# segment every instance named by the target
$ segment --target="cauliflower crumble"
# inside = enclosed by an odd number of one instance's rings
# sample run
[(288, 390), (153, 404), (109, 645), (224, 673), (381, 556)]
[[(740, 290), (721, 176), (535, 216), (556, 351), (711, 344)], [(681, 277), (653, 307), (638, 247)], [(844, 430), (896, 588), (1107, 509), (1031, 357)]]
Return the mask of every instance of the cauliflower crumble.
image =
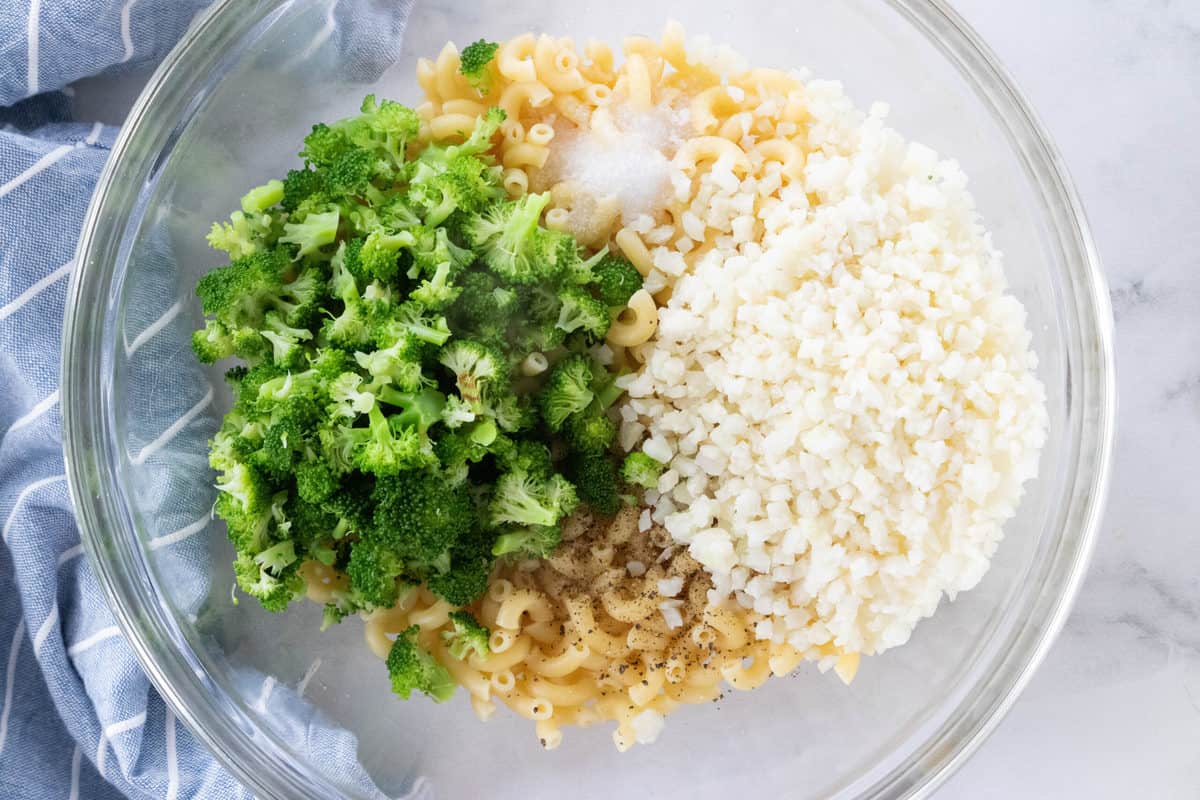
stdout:
[[(980, 581), (1022, 494), (1022, 483), (1035, 476), (1048, 416), (1021, 304), (1007, 292), (1000, 258), (982, 229), (960, 167), (885, 127), (886, 106), (857, 112), (835, 82), (810, 81), (805, 88), (809, 112), (802, 177), (784, 183), (777, 163), (763, 163), (750, 133), (741, 143), (754, 168), (743, 176), (722, 158), (696, 181), (677, 171), (672, 178), (686, 239), (650, 249), (656, 269), (649, 278), (670, 287), (670, 299), (660, 311), (657, 338), (638, 348), (641, 370), (621, 380), (629, 394), (620, 442), (665, 463), (652, 516), (713, 575), (712, 601), (733, 595), (745, 606), (770, 617), (757, 632), (821, 662), (839, 654), (873, 654), (906, 642), (918, 620), (933, 614), (942, 597), (972, 588)], [(706, 244), (711, 247), (684, 271), (680, 254)]]

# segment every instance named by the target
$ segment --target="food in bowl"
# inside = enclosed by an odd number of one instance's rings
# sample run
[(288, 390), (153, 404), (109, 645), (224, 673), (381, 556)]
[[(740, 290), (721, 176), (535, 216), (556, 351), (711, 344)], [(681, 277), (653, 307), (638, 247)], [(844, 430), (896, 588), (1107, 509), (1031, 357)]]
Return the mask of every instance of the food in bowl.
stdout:
[(617, 748), (655, 740), (673, 707), (718, 698), (724, 685), (749, 690), (810, 660), (850, 682), (862, 657), (905, 643), (917, 622), (981, 579), (1026, 481), (1035, 476), (1048, 418), (1021, 305), (1012, 295), (957, 165), (885, 127), (886, 106), (858, 112), (836, 83), (746, 66), (733, 52), (693, 40), (671, 23), (660, 40), (628, 37), (620, 67), (608, 46), (527, 34), (501, 44), (481, 41), (417, 65), (425, 99), (413, 107), (368, 96), (359, 116), (314, 127), (300, 154), (303, 166), (247, 194), (228, 222), (214, 225), (209, 241), (232, 259), (197, 285), (209, 321), (192, 342), (200, 360), (243, 359), (228, 375), (236, 399), (211, 447), (221, 514), (237, 551), (237, 586), (275, 612), (305, 594), (325, 605), (327, 626), (358, 614), (400, 697), (416, 691), (444, 701), (461, 685), (484, 720), (502, 703), (531, 720), (547, 749), (561, 742), (563, 726), (614, 721)]

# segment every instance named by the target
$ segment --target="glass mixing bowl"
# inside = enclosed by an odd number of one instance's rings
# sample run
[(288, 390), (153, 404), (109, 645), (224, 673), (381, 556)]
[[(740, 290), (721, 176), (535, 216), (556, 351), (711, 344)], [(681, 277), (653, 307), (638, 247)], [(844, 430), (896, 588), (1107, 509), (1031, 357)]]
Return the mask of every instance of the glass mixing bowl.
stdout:
[[(1110, 308), (1083, 212), (1058, 155), (1017, 90), (976, 35), (941, 0), (757, 0), (681, 3), (616, 0), (551, 4), (529, 0), (417, 3), (403, 26), (409, 4), (370, 0), (224, 0), (204, 14), (153, 77), (115, 145), (83, 232), (64, 343), (65, 448), (83, 539), (124, 632), (166, 702), (241, 780), (261, 797), (356, 797), (334, 757), (305, 759), (292, 732), (260, 702), (264, 676), (302, 691), (314, 709), (359, 737), (358, 759), (385, 792), (401, 793), (420, 775), (443, 797), (725, 797), (732, 791), (793, 797), (908, 797), (926, 794), (969, 756), (1012, 704), (1063, 622), (1087, 563), (1105, 492), (1114, 410)], [(295, 166), (298, 145), (313, 121), (351, 113), (368, 90), (404, 101), (417, 99), (414, 60), (437, 52), (447, 40), (499, 39), (530, 29), (614, 40), (631, 33), (657, 34), (671, 17), (744, 53), (755, 65), (811, 68), (816, 76), (840, 79), (862, 108), (879, 98), (892, 104), (891, 125), (961, 162), (1028, 315), (1052, 420), (1038, 479), (1030, 484), (986, 580), (919, 626), (909, 645), (865, 661), (850, 688), (808, 666), (759, 690), (676, 712), (657, 743), (618, 755), (605, 728), (571, 731), (559, 751), (542, 752), (527, 723), (503, 712), (484, 726), (475, 720), (462, 692), (449, 706), (390, 698), (385, 671), (365, 647), (355, 619), (319, 634), (320, 607), (308, 603), (281, 617), (230, 600), (229, 550), (220, 525), (208, 519), (213, 495), (204, 446), (228, 400), (218, 370), (201, 370), (188, 353), (188, 333), (202, 323), (193, 283), (219, 260), (203, 243), (209, 222), (226, 216), (246, 188)]]

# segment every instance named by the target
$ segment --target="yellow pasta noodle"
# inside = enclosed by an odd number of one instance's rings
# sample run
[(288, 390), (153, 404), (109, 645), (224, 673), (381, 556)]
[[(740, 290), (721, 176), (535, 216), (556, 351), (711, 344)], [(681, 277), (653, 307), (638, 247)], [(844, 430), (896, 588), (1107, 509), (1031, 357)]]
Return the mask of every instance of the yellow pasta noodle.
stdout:
[(626, 309), (621, 312), (613, 322), (607, 335), (607, 341), (623, 347), (630, 348), (647, 342), (656, 333), (658, 322), (658, 311), (653, 297), (644, 289), (640, 289), (631, 296)]

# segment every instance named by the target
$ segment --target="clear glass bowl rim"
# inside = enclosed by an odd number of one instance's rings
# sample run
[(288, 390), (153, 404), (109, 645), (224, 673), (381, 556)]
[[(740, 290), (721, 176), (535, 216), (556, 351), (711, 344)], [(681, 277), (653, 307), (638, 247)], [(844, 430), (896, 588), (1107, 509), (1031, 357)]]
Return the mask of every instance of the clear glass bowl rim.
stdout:
[[(197, 20), (152, 76), (126, 121), (98, 183), (82, 231), (68, 299), (62, 344), (63, 445), (69, 483), (84, 546), (122, 631), (150, 679), (171, 708), (239, 781), (263, 798), (342, 797), (343, 793), (322, 775), (288, 759), (280, 741), (227, 698), (217, 696), (187, 654), (185, 644), (156, 591), (128, 513), (106, 489), (111, 473), (104, 446), (113, 439), (103, 407), (109, 380), (100, 333), (105, 330), (113, 268), (124, 253), (141, 167), (153, 163), (153, 120), (159, 99), (172, 94), (175, 78), (238, 56), (238, 43), (288, 4), (287, 0), (252, 4), (242, 0), (219, 0)], [(1083, 340), (1080, 442), (1064, 531), (1049, 584), (1057, 590), (1038, 597), (1035, 612), (1013, 638), (1021, 645), (993, 665), (979, 687), (922, 746), (866, 790), (863, 797), (926, 797), (968, 759), (998, 724), (1028, 682), (1065, 621), (1085, 573), (1097, 536), (1108, 486), (1116, 409), (1111, 307), (1102, 268), (1081, 203), (1056, 148), (1019, 89), (990, 49), (945, 0), (882, 0), (920, 31), (955, 67), (1001, 124), (1052, 214), (1050, 224), (1065, 263)]]

